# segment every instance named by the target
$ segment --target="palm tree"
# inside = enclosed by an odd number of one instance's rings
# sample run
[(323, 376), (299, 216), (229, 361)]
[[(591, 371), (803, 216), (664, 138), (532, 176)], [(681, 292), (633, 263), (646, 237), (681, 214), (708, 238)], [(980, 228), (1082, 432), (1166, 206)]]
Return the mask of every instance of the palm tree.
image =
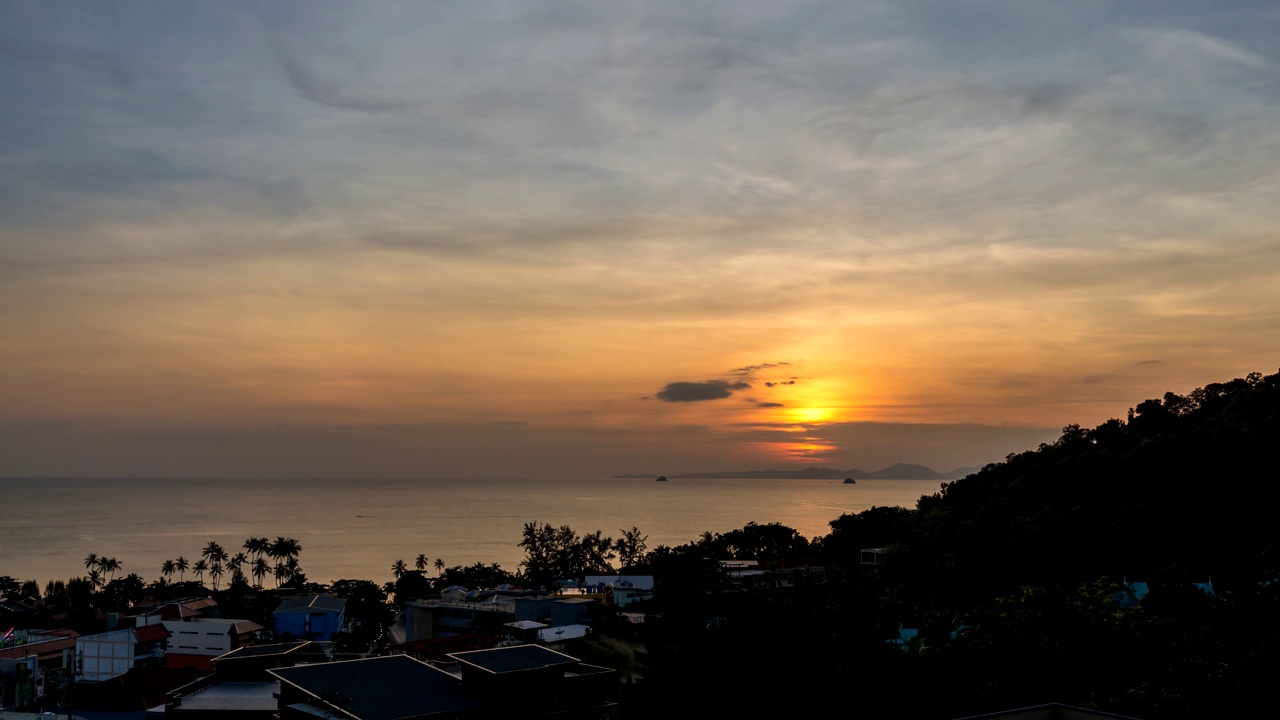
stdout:
[(275, 541), (271, 543), (268, 552), (270, 556), (278, 560), (285, 560), (289, 558), (296, 558), (300, 553), (302, 547), (296, 539), (278, 536)]
[(276, 587), (279, 588), (283, 580), (287, 575), (288, 572), (283, 562), (277, 562), (274, 568), (274, 575), (276, 582)]
[(268, 553), (271, 544), (267, 538), (250, 537), (243, 544), (244, 549), (253, 554), (256, 559), (260, 558)]
[(244, 576), (242, 566), (248, 562), (248, 558), (243, 552), (239, 552), (228, 561), (228, 565), (232, 571), (232, 577), (231, 584), (244, 581)]
[(89, 570), (88, 579), (91, 585), (91, 588), (96, 588), (102, 585), (102, 577), (100, 571), (95, 568)]
[(162, 574), (166, 580), (170, 579), (172, 574), (176, 571), (176, 566), (174, 560), (165, 560), (162, 565)]
[(209, 541), (201, 551), (201, 556), (207, 560), (212, 560), (211, 556), (215, 553), (219, 546), (216, 541)]
[(264, 557), (258, 557), (254, 562), (252, 568), (252, 574), (257, 582), (256, 584), (258, 588), (262, 588), (262, 579), (272, 571)]
[(174, 562), (174, 567), (180, 572), (180, 582), (183, 582), (185, 578), (185, 571), (190, 567), (188, 562), (183, 556), (179, 556)]
[(84, 560), (84, 565), (86, 570), (90, 570), (99, 564), (99, 559), (96, 553), (89, 553)]
[(193, 572), (197, 575), (197, 580), (203, 585), (203, 575), (209, 568), (207, 563), (203, 558), (195, 563), (192, 567)]
[(429, 561), (425, 554), (419, 554), (415, 561), (415, 566), (418, 571), (425, 571), (429, 565)]
[(445, 567), (445, 563), (442, 558), (437, 558), (434, 562), (434, 566), (438, 574), (442, 573)]
[(209, 570), (213, 583), (213, 588), (215, 592), (218, 590), (220, 577), (223, 575), (224, 570), (223, 565), (219, 562), (213, 562)]
[(407, 569), (407, 567), (403, 560), (398, 560), (392, 565), (393, 576), (398, 580), (403, 576)]
[(99, 566), (102, 571), (110, 573), (112, 579), (114, 579), (114, 573), (121, 568), (122, 563), (112, 556), (112, 558), (100, 557), (99, 560)]

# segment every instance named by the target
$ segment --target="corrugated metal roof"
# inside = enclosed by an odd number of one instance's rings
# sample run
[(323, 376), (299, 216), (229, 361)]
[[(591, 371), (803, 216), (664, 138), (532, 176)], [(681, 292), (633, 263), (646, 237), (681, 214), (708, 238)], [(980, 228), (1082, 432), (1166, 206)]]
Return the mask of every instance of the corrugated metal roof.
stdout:
[(325, 612), (341, 612), (345, 606), (345, 598), (323, 595), (316, 595), (309, 597), (287, 599), (276, 608), (274, 614)]
[(536, 645), (521, 645), (517, 646), (450, 654), (449, 657), (466, 664), (494, 673), (515, 672), (557, 666), (575, 665), (579, 662), (576, 658)]

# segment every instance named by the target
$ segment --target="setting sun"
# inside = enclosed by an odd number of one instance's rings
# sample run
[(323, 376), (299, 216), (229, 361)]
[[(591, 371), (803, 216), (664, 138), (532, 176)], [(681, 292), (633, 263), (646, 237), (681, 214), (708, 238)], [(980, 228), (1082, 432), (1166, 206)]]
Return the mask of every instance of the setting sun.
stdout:
[(795, 408), (784, 408), (783, 413), (787, 422), (799, 424), (807, 424), (833, 422), (839, 419), (836, 408), (826, 407), (799, 407)]

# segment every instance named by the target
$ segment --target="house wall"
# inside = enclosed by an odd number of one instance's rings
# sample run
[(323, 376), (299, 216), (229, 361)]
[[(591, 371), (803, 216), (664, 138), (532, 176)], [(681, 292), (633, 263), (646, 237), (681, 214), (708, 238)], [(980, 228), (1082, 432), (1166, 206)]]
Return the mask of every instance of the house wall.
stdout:
[(137, 641), (132, 630), (128, 629), (77, 638), (76, 649), (81, 679), (90, 682), (100, 682), (124, 675), (134, 664)]
[(412, 641), (436, 638), (433, 624), (433, 614), (430, 608), (411, 603), (407, 605), (405, 611), (406, 641)]
[(560, 626), (576, 624), (590, 624), (592, 615), (600, 603), (595, 601), (589, 602), (580, 602), (576, 599), (568, 600), (561, 599), (551, 604), (551, 626)]
[(223, 623), (164, 621), (164, 625), (171, 635), (167, 642), (167, 651), (175, 653), (216, 657), (229, 652), (235, 647), (229, 632), (229, 624)]
[(309, 613), (286, 613), (273, 616), (274, 631), (279, 634), (289, 632), (296, 638), (314, 640), (329, 640), (331, 636), (342, 630), (343, 613), (336, 613), (313, 612)]
[(406, 641), (441, 638), (469, 634), (479, 631), (496, 631), (504, 624), (513, 620), (512, 612), (485, 605), (443, 604), (434, 605), (409, 605), (406, 610)]

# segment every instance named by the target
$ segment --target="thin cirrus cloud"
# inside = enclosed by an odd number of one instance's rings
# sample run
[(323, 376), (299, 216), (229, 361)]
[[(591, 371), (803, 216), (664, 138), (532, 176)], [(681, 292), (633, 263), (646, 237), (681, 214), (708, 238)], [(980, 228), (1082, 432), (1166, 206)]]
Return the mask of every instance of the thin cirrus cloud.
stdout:
[[(547, 430), (661, 425), (715, 429), (723, 422), (815, 417), (806, 407), (860, 422), (1019, 424), (1038, 428), (1101, 421), (1147, 397), (1272, 367), (1280, 346), (1280, 251), (1274, 241), (1280, 181), (1273, 158), (1280, 138), (1275, 2), (1065, 4), (1034, 1), (1010, 4), (759, 2), (618, 6), (562, 1), (525, 5), (230, 3), (178, 9), (139, 3), (9, 3), (0, 24), (0, 338), (0, 420), (124, 416), (150, 422), (348, 421), (423, 423), (503, 417)], [(826, 442), (832, 453), (870, 452), (861, 425)]]

